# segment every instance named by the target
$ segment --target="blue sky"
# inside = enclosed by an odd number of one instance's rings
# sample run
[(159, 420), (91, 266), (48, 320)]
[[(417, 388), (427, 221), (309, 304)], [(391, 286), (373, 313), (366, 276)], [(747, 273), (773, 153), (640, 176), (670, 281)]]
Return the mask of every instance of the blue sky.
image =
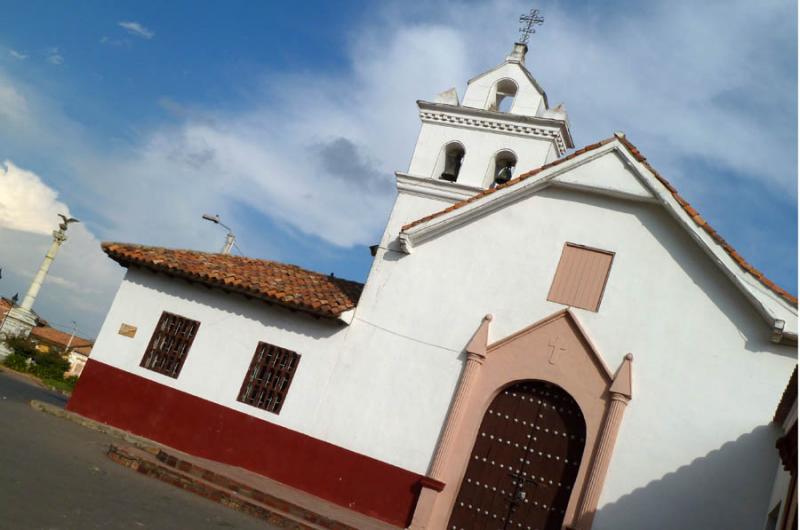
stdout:
[[(363, 281), (371, 263), (367, 247), (378, 240), (394, 196), (393, 170), (406, 170), (418, 129), (415, 102), (454, 86), (462, 93), (467, 79), (501, 61), (516, 38), (517, 16), (531, 7), (527, 2), (497, 0), (485, 2), (305, 2), (301, 3), (203, 2), (0, 2), (5, 21), (0, 40), (0, 202), (0, 295), (23, 294), (48, 244), (56, 210), (67, 210), (84, 221), (64, 246), (35, 309), (63, 328), (74, 319), (85, 336), (97, 333), (123, 271), (99, 252), (99, 240), (117, 240), (213, 251), (222, 246), (224, 232), (199, 218), (203, 212), (219, 213), (235, 230), (244, 254), (287, 262)], [(577, 147), (623, 131), (740, 252), (780, 285), (797, 292), (797, 16), (795, 2), (720, 2), (539, 2), (547, 22), (534, 37), (527, 63), (553, 103), (566, 102)]]

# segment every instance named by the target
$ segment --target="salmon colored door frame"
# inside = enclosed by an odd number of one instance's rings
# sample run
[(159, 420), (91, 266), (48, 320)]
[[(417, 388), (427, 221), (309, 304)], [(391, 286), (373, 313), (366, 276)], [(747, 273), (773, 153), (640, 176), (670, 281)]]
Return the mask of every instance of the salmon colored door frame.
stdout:
[(564, 529), (590, 530), (625, 408), (632, 397), (632, 354), (626, 355), (616, 373), (612, 374), (571, 310), (565, 309), (493, 344), (488, 344), (491, 315), (485, 317), (466, 349), (467, 359), (429, 473), (435, 487), (422, 487), (410, 529), (441, 529), (446, 527), (467, 468), (469, 458), (487, 407), (504, 388), (515, 382), (526, 380), (546, 381), (562, 388), (574, 398), (583, 413), (586, 423), (586, 440), (580, 467), (564, 518)]

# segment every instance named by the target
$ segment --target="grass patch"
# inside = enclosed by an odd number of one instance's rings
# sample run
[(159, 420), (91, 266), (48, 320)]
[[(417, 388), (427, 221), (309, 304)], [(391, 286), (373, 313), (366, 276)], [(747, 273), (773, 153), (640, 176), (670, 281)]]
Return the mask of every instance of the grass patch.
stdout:
[(41, 379), (42, 383), (53, 389), (61, 391), (67, 393), (72, 393), (75, 387), (78, 377), (69, 377), (62, 379)]

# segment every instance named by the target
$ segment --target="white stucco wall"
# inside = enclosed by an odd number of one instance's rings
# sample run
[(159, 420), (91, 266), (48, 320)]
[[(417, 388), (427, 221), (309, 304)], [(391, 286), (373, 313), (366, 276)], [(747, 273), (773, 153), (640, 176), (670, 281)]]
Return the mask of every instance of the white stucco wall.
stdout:
[[(411, 256), (381, 248), (351, 328), (325, 401), (326, 439), (422, 473), (426, 471), (463, 362), (462, 350), (484, 314), (494, 313), (490, 339), (498, 340), (563, 307), (545, 300), (564, 244), (569, 241), (616, 252), (600, 312), (575, 310), (613, 370), (629, 351), (634, 354), (635, 394), (625, 416), (594, 528), (640, 528), (649, 513), (662, 516), (646, 528), (751, 528), (762, 522), (774, 474), (774, 431), (768, 421), (795, 362), (795, 349), (770, 343), (770, 329), (745, 298), (660, 206), (565, 190), (551, 189), (417, 246)], [(339, 422), (357, 395), (367, 404), (359, 422)], [(391, 219), (391, 227), (409, 221)]]
[[(338, 344), (346, 330), (345, 326), (299, 313), (295, 313), (236, 295), (137, 269), (131, 269), (127, 273), (114, 300), (92, 351), (93, 359), (216, 403), (313, 436), (314, 418), (323, 395), (320, 390), (332, 373), (339, 350)], [(295, 351), (302, 356), (286, 400), (279, 415), (274, 414), (237, 401), (238, 393), (259, 340)], [(197, 334), (177, 380), (138, 366), (163, 310), (201, 322)], [(137, 326), (135, 338), (118, 335), (121, 323)]]

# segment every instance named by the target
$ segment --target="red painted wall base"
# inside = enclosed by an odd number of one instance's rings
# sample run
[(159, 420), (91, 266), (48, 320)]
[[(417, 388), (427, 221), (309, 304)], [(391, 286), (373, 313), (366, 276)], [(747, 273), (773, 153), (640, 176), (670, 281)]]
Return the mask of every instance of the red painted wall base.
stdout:
[(156, 441), (194, 455), (245, 468), (348, 508), (402, 527), (409, 526), (416, 502), (421, 476), (411, 472), (188, 394), (90, 359), (85, 368), (67, 406), (68, 410)]

